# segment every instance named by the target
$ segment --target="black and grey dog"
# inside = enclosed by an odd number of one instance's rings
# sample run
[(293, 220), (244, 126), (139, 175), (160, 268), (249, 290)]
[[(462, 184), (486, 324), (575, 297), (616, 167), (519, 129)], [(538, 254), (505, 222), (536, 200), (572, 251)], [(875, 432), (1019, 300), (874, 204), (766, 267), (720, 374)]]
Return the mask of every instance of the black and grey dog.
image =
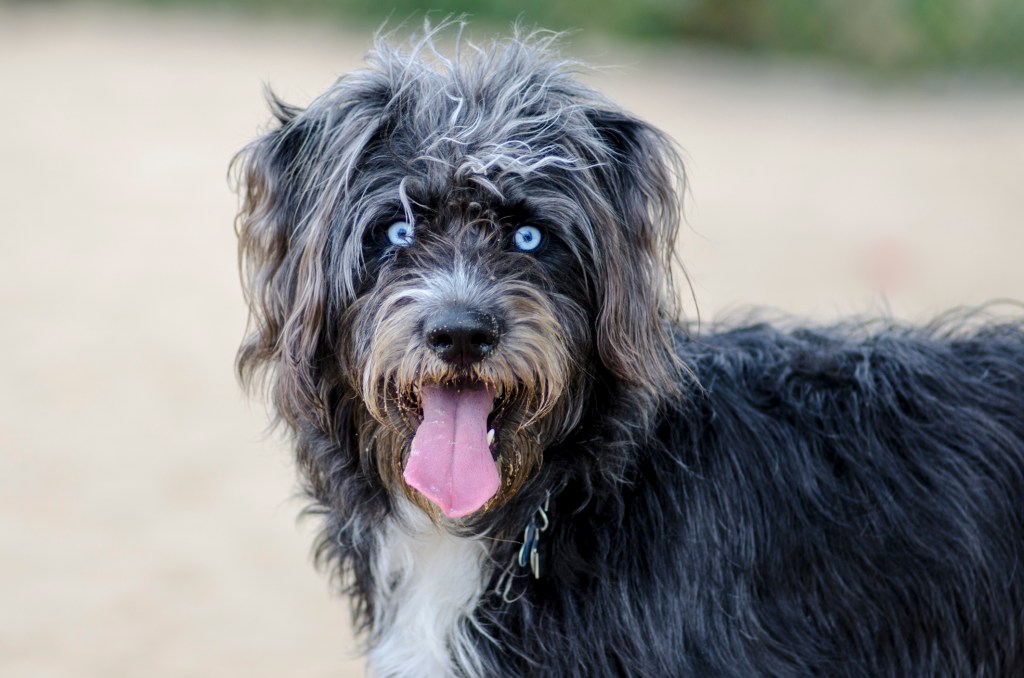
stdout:
[(984, 322), (966, 315), (919, 330), (884, 325), (780, 330), (765, 324), (693, 333), (678, 322), (670, 265), (680, 216), (681, 165), (666, 136), (576, 81), (547, 34), (521, 36), (480, 49), (461, 39), (452, 59), (436, 50), (436, 30), (404, 49), (378, 43), (365, 69), (346, 75), (304, 110), (272, 100), (277, 126), (238, 155), (235, 166), (242, 198), (237, 230), (252, 327), (238, 358), (244, 380), (266, 385), (277, 415), (293, 435), (303, 482), (323, 525), (316, 554), (351, 594), (373, 673), (388, 676), (1024, 676), (1024, 330), (1019, 322)]

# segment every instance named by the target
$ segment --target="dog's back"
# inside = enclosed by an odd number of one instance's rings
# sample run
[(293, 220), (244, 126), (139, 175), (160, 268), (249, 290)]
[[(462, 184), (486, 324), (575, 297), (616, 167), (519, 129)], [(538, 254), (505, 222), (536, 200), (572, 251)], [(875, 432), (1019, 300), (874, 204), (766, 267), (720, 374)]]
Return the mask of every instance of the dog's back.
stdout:
[(544, 559), (548, 570), (522, 603), (521, 632), (543, 668), (536, 674), (581, 675), (634, 675), (1011, 676), (1024, 671), (1024, 334), (1018, 325), (989, 326), (964, 337), (894, 329), (857, 341), (845, 330), (784, 332), (762, 325), (681, 341), (680, 355), (701, 387), (672, 410), (642, 453), (629, 491), (620, 496), (576, 496), (583, 508), (573, 507), (570, 488), (560, 500)]

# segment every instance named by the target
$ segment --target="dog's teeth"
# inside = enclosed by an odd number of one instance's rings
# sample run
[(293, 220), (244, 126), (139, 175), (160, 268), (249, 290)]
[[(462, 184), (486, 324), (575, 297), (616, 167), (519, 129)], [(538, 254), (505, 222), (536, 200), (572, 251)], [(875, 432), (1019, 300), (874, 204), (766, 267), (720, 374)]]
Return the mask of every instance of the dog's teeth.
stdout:
[(488, 445), (493, 445), (495, 437), (495, 431), (494, 429), (490, 429), (487, 433), (487, 439)]

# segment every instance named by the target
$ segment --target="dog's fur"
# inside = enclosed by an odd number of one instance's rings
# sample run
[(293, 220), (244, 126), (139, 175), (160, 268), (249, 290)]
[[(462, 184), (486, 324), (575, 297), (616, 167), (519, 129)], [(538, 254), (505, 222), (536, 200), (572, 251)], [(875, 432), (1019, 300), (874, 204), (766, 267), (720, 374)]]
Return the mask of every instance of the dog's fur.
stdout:
[[(992, 323), (961, 315), (919, 330), (884, 324), (781, 330), (765, 324), (695, 334), (677, 322), (671, 260), (680, 212), (681, 164), (667, 137), (573, 79), (573, 64), (557, 57), (552, 34), (522, 35), (481, 50), (461, 39), (454, 59), (439, 54), (431, 29), (405, 52), (380, 41), (364, 69), (345, 76), (304, 110), (271, 99), (278, 124), (235, 159), (243, 202), (238, 219), (241, 261), (253, 326), (239, 353), (239, 370), (249, 384), (264, 376), (277, 415), (293, 434), (305, 488), (324, 522), (316, 554), (346, 585), (376, 675), (542, 676), (975, 676), (1024, 675), (1024, 333), (1019, 322)], [(479, 511), (452, 520), (403, 480), (423, 385), (470, 381), (493, 385), (500, 489)], [(500, 344), (471, 365), (446, 362), (425, 344), (424, 322), (455, 307), (475, 309), (501, 322)], [(524, 222), (542, 228), (547, 246), (534, 254), (515, 250), (509, 233)], [(411, 246), (392, 246), (384, 231), (397, 220), (416, 224)], [(527, 525), (536, 532), (537, 577), (518, 558)]]

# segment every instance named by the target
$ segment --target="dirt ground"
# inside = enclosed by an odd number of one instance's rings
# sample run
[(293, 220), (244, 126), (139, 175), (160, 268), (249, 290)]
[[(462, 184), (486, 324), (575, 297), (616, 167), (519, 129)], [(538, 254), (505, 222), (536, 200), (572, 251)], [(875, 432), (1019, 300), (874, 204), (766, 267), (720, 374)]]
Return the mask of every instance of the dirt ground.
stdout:
[[(223, 16), (84, 9), (26, 4), (0, 7), (0, 563), (0, 675), (22, 677), (361, 676), (343, 605), (309, 564), (309, 527), (295, 524), (299, 508), (289, 453), (278, 440), (264, 436), (264, 408), (242, 398), (231, 363), (246, 321), (236, 275), (232, 219), (236, 201), (225, 182), (228, 160), (267, 120), (260, 90), (266, 80), (293, 102), (304, 103), (339, 74), (357, 65), (370, 33), (308, 24), (281, 25)], [(681, 248), (705, 320), (754, 303), (824, 320), (849, 313), (888, 313), (919, 321), (951, 306), (999, 298), (1024, 298), (1024, 222), (1021, 205), (1024, 152), (1024, 90), (963, 80), (906, 85), (790, 62), (753, 62), (706, 51), (621, 49), (583, 40), (577, 49), (594, 64), (618, 66), (590, 77), (593, 84), (671, 133), (687, 151), (692, 197)]]

